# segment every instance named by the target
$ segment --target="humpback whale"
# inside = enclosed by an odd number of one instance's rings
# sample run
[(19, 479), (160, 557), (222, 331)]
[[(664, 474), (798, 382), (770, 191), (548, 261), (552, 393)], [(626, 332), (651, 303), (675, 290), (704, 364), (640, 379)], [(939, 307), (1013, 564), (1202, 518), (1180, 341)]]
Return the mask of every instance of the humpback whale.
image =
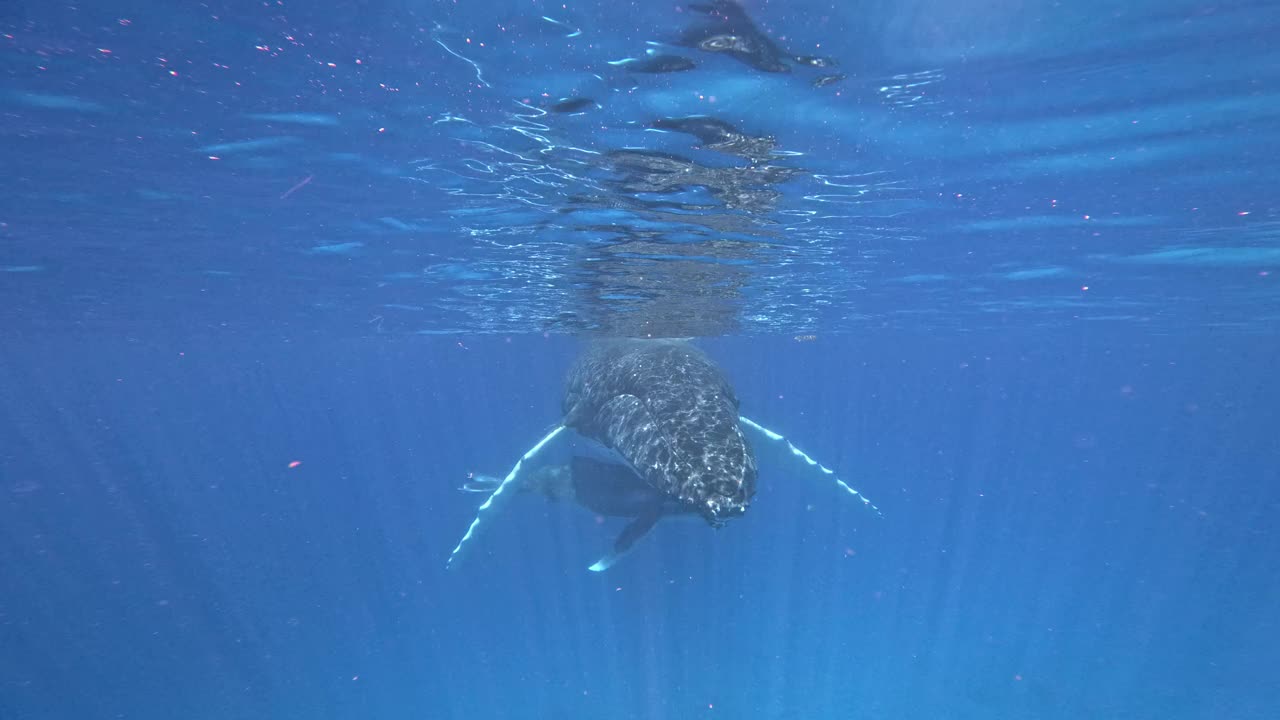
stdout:
[[(746, 512), (756, 492), (757, 468), (754, 452), (742, 429), (751, 429), (769, 440), (784, 443), (793, 454), (833, 478), (840, 487), (879, 513), (869, 500), (780, 435), (739, 414), (739, 400), (721, 371), (704, 353), (684, 340), (601, 340), (589, 346), (571, 368), (562, 404), (563, 420), (527, 452), (500, 482), (495, 478), (473, 478), (461, 489), (490, 494), (446, 562), (450, 568), (498, 505), (519, 490), (536, 490), (553, 499), (569, 499), (601, 515), (631, 518), (608, 553), (588, 569), (598, 572), (609, 568), (663, 517), (693, 514), (716, 528)], [(610, 452), (619, 461), (610, 463), (576, 456), (569, 467), (542, 468), (522, 478), (521, 469), (567, 429)]]
[(686, 342), (665, 340), (625, 340), (600, 342), (584, 353), (571, 371), (563, 403), (564, 425), (618, 453), (650, 487), (695, 509), (717, 528), (727, 519), (744, 514), (754, 493), (757, 473), (754, 455), (738, 423), (738, 399), (718, 368), (701, 351)]

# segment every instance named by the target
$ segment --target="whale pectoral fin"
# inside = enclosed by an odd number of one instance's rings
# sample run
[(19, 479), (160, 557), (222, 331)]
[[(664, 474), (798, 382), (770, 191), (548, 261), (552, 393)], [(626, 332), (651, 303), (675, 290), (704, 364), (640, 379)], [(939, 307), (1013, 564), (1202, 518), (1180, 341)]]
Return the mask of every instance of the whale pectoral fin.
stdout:
[(859, 499), (866, 506), (875, 511), (877, 515), (881, 515), (880, 510), (868, 498), (836, 476), (834, 471), (826, 467), (809, 456), (798, 448), (783, 436), (758, 424), (744, 416), (738, 416), (741, 423), (759, 432), (769, 439), (785, 443), (793, 455), (797, 456), (811, 466), (817, 467), (821, 472), (832, 477), (838, 486)]
[(660, 502), (646, 509), (640, 516), (630, 522), (621, 532), (615, 541), (613, 549), (606, 555), (588, 568), (593, 572), (601, 572), (613, 566), (620, 558), (626, 554), (637, 541), (651, 530), (661, 516), (663, 507)]
[(476, 516), (465, 534), (452, 551), (446, 563), (447, 567), (452, 568), (460, 555), (464, 547), (474, 536), (482, 525), (482, 521), (496, 510), (496, 507), (503, 498), (504, 494), (509, 495), (513, 493), (504, 493), (517, 477), (525, 461), (529, 460), (539, 453), (544, 447), (564, 430), (565, 426), (561, 425), (553, 429), (521, 457), (484, 503), (478, 508)]

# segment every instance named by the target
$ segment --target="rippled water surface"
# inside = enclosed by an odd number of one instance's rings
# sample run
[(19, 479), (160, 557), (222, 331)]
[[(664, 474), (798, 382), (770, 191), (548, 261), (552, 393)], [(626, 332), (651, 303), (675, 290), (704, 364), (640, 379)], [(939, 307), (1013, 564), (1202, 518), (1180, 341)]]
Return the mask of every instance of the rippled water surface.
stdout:
[(1276, 150), (1280, 133), (1280, 68), (1274, 48), (1280, 17), (1273, 3), (744, 2), (700, 3), (395, 2), (13, 3), (0, 12), (0, 139), (7, 201), (0, 212), (0, 318), (25, 332), (69, 327), (128, 332), (167, 326), (353, 333), (580, 332), (682, 336), (766, 332), (802, 334), (878, 327), (952, 329), (1100, 324), (1168, 333), (1191, 327), (1273, 332), (1280, 306)]

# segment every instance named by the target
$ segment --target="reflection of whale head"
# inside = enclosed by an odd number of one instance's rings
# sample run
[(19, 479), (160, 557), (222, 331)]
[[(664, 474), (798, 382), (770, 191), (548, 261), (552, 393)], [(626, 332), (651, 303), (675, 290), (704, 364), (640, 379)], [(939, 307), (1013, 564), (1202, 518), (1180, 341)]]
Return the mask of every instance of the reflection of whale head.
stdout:
[(582, 356), (571, 371), (564, 401), (565, 425), (619, 453), (653, 489), (701, 514), (714, 527), (743, 514), (755, 493), (757, 471), (754, 456), (740, 428), (737, 399), (718, 368), (701, 352), (685, 342), (664, 340), (623, 340), (596, 343)]

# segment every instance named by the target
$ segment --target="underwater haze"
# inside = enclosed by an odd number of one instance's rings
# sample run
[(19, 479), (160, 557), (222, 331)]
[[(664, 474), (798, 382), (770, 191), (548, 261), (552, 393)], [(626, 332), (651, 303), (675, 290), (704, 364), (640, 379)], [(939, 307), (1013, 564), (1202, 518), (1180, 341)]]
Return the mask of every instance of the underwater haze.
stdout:
[[(1280, 6), (1275, 3), (712, 0), (645, 2), (235, 0), (82, 2), (0, 2), (0, 720), (87, 718), (818, 720), (861, 718), (953, 720), (1280, 718), (1280, 203)], [(643, 467), (571, 429), (532, 449), (571, 419), (566, 382), (583, 350), (619, 337), (701, 349), (727, 383), (682, 369), (643, 377), (680, 404), (685, 386), (735, 396), (757, 475), (749, 508), (715, 528), (701, 518), (663, 516), (611, 568), (590, 572), (629, 521), (528, 485), (538, 472), (586, 455), (643, 478)]]

